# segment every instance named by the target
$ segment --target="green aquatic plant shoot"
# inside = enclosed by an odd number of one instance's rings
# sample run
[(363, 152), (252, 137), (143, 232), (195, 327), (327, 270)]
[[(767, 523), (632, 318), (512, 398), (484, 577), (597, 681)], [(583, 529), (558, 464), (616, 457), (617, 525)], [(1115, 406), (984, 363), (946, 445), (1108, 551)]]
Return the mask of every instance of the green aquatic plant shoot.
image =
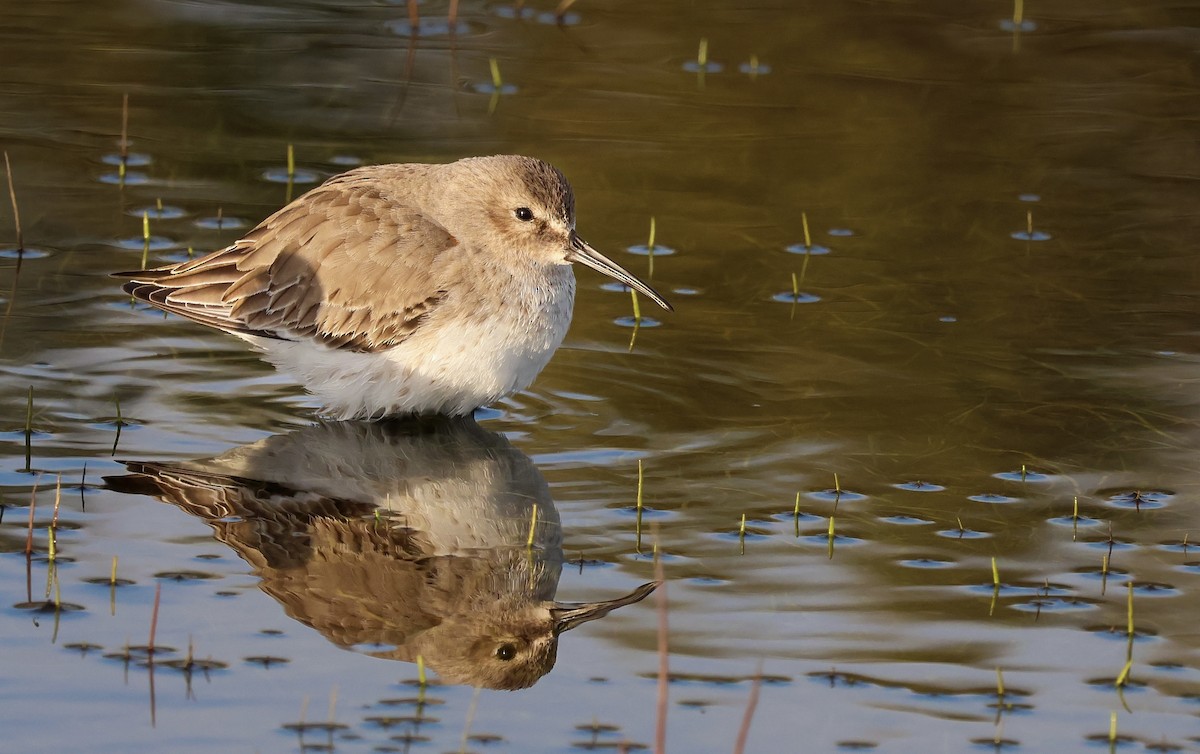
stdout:
[(706, 67), (708, 60), (708, 42), (707, 38), (701, 38), (700, 40), (697, 57), (697, 62), (701, 72)]
[(1003, 700), (1005, 696), (1005, 689), (1001, 667), (996, 667), (997, 685), (997, 695), (998, 699)]
[(150, 229), (148, 212), (143, 210), (143, 221), (142, 225), (143, 235), (143, 252), (141, 262), (141, 267), (143, 270), (147, 268), (148, 260), (148, 255), (150, 244)]
[(110, 585), (115, 586), (117, 581), (118, 556), (114, 555), (112, 559), (110, 575)]
[(641, 553), (641, 537), (643, 510), (643, 463), (640, 458), (638, 461), (638, 475), (636, 491), (636, 495), (635, 544), (636, 552)]
[(991, 565), (993, 580), (993, 584), (995, 588), (999, 588), (1000, 584), (1000, 580), (998, 570), (997, 562), (994, 556), (991, 559)]
[(647, 245), (648, 263), (648, 277), (653, 278), (654, 272), (654, 257), (656, 226), (656, 220), (654, 216), (650, 217), (650, 227)]
[(497, 92), (502, 88), (503, 84), (497, 59), (493, 57), (494, 58), (489, 58), (489, 63), (493, 87)]
[(527, 541), (527, 548), (532, 548), (534, 541), (538, 517), (538, 509), (535, 503), (532, 509), (530, 524)]
[(1110, 720), (1108, 736), (1108, 741), (1111, 743), (1115, 743), (1117, 739), (1117, 712), (1113, 710), (1110, 714)]
[(1114, 681), (1114, 685), (1119, 689), (1125, 687), (1128, 683), (1133, 661), (1132, 659), (1128, 659), (1119, 674)]
[(1032, 211), (1027, 209), (1027, 238), (1032, 241), (1033, 235), (1033, 230)]
[(61, 503), (62, 481), (61, 474), (57, 474), (56, 479), (55, 500), (53, 508), (51, 523), (51, 528), (56, 529), (57, 527)]
[(806, 212), (802, 212), (802, 222), (804, 241), (806, 252), (812, 248), (811, 237)]
[(48, 535), (48, 560), (50, 563), (54, 563), (56, 559), (56, 548), (54, 527), (47, 527)]
[(294, 189), (295, 163), (295, 158), (294, 145), (288, 142), (286, 150), (286, 168), (287, 182), (285, 196), (285, 203), (291, 203)]
[(1077, 522), (1079, 517), (1079, 506), (1078, 495), (1074, 496), (1073, 505), (1072, 520)]
[(643, 485), (644, 479), (643, 466), (643, 462), (640, 458), (638, 461), (638, 474), (636, 490), (636, 510), (640, 513), (643, 507)]
[(423, 655), (418, 654), (416, 662), (417, 666), (418, 680), (419, 687), (423, 688), (427, 685), (427, 681), (424, 662)]

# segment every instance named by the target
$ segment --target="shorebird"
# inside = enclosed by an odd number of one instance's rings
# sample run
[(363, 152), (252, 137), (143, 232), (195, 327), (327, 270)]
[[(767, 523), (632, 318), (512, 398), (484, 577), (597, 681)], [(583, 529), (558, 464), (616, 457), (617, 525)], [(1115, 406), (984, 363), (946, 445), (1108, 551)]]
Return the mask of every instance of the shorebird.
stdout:
[(383, 658), (411, 662), (421, 658), (446, 682), (502, 689), (528, 688), (555, 665), (560, 634), (646, 597), (657, 585), (653, 581), (610, 600), (574, 603), (555, 600), (563, 560), (561, 524), (547, 483), (531, 459), (498, 434), (482, 429), (470, 418), (435, 417), (381, 422), (322, 422), (228, 451), (217, 458), (179, 463), (126, 462), (129, 474), (104, 478), (110, 490), (151, 495), (204, 520), (220, 541), (234, 549), (259, 579), (259, 587), (279, 602), (289, 616), (317, 630), (334, 644)]
[(267, 360), (295, 376), (321, 403), (321, 413), (335, 419), (369, 419), (408, 414), (464, 415), (529, 386), (564, 339), (572, 314), (575, 286), (572, 263), (578, 262), (623, 283), (671, 311), (671, 305), (650, 286), (585, 242), (576, 232), (574, 193), (564, 174), (549, 164), (526, 156), (471, 157), (447, 164), (394, 164), (363, 167), (338, 175), (273, 214), (235, 243), (198, 259), (146, 270), (115, 273), (132, 296), (158, 308), (242, 338), (262, 352)]

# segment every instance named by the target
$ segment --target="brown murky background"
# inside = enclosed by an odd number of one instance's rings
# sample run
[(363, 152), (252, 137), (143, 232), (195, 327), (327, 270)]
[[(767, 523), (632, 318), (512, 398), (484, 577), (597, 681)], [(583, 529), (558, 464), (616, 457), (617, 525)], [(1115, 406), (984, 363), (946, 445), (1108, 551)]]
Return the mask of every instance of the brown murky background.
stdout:
[[(295, 146), (296, 192), (352, 164), (513, 152), (545, 157), (567, 172), (577, 190), (582, 235), (644, 277), (650, 260), (627, 251), (658, 229), (653, 281), (678, 308), (631, 329), (629, 297), (585, 269), (569, 341), (531, 389), (480, 416), (536, 464), (558, 505), (565, 557), (559, 599), (610, 599), (651, 578), (655, 540), (669, 581), (671, 684), (667, 744), (671, 751), (731, 751), (758, 663), (766, 674), (747, 751), (1067, 751), (1109, 745), (1110, 724), (1133, 750), (1200, 751), (1200, 491), (1196, 465), (1200, 356), (1197, 352), (1200, 2), (1028, 2), (1019, 21), (1004, 3), (921, 2), (765, 3), (577, 2), (559, 28), (541, 7), (462, 2), (459, 34), (445, 35), (446, 4), (425, 2), (426, 36), (406, 35), (403, 3), (121, 1), (6, 3), (0, 9), (0, 143), (10, 156), (27, 250), (18, 261), (10, 206), (0, 201), (0, 395), (4, 396), (0, 581), (0, 720), (12, 751), (296, 751), (316, 743), (338, 751), (467, 750), (535, 752), (654, 740), (656, 618), (653, 598), (563, 636), (556, 669), (523, 693), (435, 685), (415, 716), (415, 667), (337, 648), (260, 590), (252, 568), (183, 509), (99, 486), (125, 459), (176, 461), (212, 456), (310, 423), (306, 397), (231, 338), (132, 307), (105, 273), (140, 265), (148, 214), (152, 265), (221, 246), (286, 200), (286, 146)], [(147, 640), (156, 586), (162, 588), (157, 643), (217, 663), (188, 672), (121, 657)], [(123, 187), (116, 175), (123, 94), (128, 93), (131, 155)], [(639, 460), (645, 471), (641, 550), (633, 508)], [(54, 564), (47, 559), (57, 478), (63, 485)], [(24, 555), (31, 491), (38, 484), (33, 556)], [(32, 386), (32, 470), (25, 460), (26, 399)], [(294, 732), (286, 724), (333, 720), (345, 727)], [(718, 70), (697, 71), (701, 38)], [(107, 585), (114, 555), (124, 587)], [(493, 97), (491, 58), (505, 86)], [(1131, 580), (1135, 633), (1126, 632)]]

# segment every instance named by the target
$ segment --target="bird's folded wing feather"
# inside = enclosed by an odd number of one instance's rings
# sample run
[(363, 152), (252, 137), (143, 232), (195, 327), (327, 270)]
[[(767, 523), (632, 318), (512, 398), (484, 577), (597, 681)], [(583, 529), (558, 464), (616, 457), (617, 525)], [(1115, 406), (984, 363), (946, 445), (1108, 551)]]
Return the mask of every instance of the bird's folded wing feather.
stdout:
[(371, 352), (393, 347), (408, 337), (445, 295), (440, 272), (447, 264), (445, 253), (458, 243), (444, 227), (426, 218), (419, 210), (383, 196), (373, 181), (352, 178), (353, 173), (320, 186), (273, 215), (233, 245), (193, 261), (137, 272), (117, 273), (130, 279), (123, 290), (161, 309), (231, 333), (279, 338), (314, 337), (332, 348)]

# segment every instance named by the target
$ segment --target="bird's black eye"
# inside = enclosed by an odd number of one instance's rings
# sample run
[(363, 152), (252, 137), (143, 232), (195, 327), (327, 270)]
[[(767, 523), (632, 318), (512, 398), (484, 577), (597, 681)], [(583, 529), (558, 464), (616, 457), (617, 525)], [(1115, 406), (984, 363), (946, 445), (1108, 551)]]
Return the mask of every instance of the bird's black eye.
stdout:
[(518, 207), (514, 213), (516, 218), (523, 222), (528, 222), (532, 220), (534, 216), (532, 211), (527, 207)]
[(511, 661), (516, 655), (516, 647), (510, 643), (506, 643), (499, 646), (495, 651), (495, 656), (500, 660), (504, 662)]

